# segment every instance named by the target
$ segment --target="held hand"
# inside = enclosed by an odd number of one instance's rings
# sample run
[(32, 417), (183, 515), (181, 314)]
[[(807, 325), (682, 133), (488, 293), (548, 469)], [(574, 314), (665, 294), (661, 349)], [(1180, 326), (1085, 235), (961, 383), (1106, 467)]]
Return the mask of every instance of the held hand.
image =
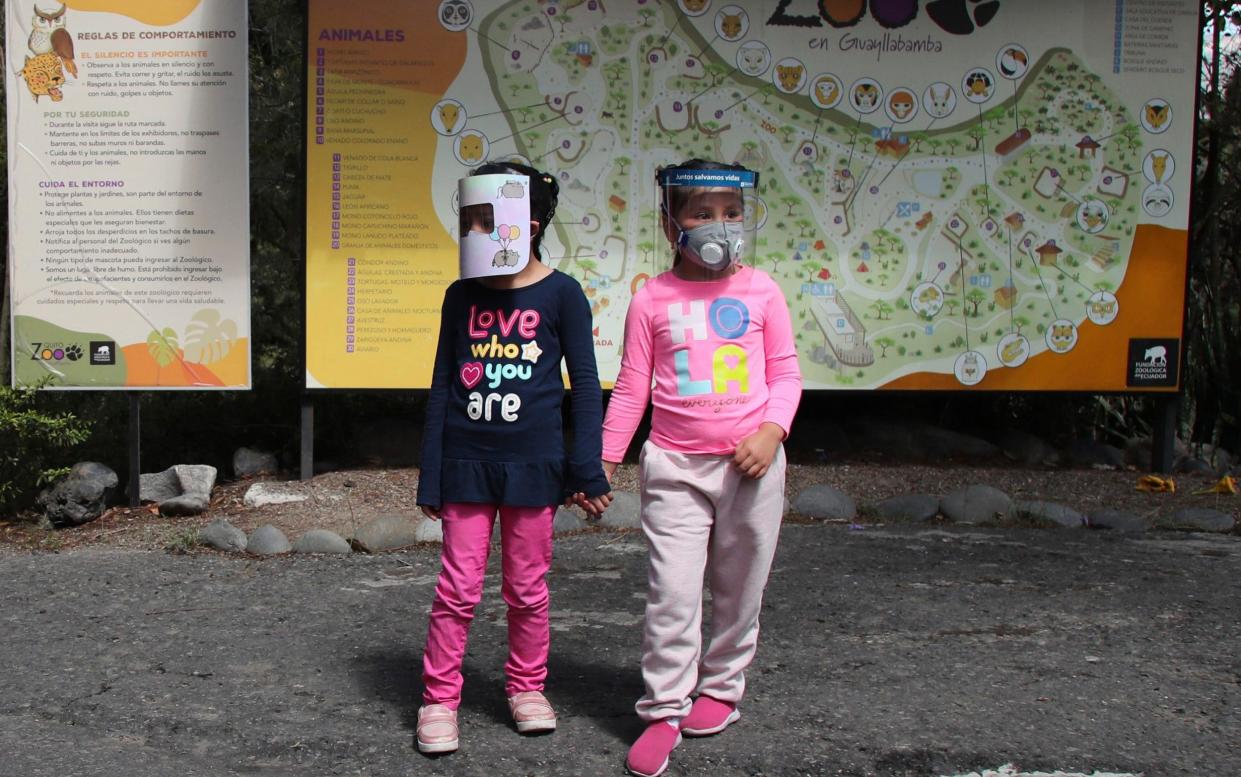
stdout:
[(418, 505), (423, 514), (430, 520), (437, 521), (441, 519), (441, 508), (429, 506), (430, 505)]
[(738, 444), (734, 454), (734, 463), (742, 473), (751, 478), (760, 478), (767, 473), (784, 436), (783, 430), (776, 423), (764, 422), (758, 431), (742, 439)]
[(611, 492), (599, 496), (585, 499), (584, 508), (596, 518), (602, 515), (610, 504), (613, 498)]

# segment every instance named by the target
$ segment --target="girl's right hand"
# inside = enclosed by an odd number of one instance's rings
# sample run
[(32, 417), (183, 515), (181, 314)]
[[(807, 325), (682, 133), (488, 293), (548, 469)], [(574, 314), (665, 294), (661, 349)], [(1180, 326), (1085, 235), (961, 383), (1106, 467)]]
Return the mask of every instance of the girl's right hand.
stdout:
[(418, 505), (423, 514), (429, 519), (435, 521), (439, 520), (441, 516), (441, 509), (437, 507), (433, 507), (428, 505)]

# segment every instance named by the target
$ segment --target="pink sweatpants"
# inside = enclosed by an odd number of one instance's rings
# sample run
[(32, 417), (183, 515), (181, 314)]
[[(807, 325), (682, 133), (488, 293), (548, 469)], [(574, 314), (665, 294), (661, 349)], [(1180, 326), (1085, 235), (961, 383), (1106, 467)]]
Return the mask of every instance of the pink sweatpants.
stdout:
[(549, 650), (549, 596), (546, 577), (552, 558), (552, 530), (555, 507), (516, 507), (481, 504), (452, 503), (443, 505), (441, 519), (443, 523), (442, 567), (431, 609), (423, 663), (424, 703), (459, 708), (463, 681), (461, 671), (470, 624), (481, 596), (494, 520), (498, 511), (501, 523), (502, 595), (507, 607), (509, 655), (506, 665), (506, 695), (543, 689)]
[[(730, 456), (684, 454), (662, 449), (647, 441), (640, 456), (642, 522), (649, 546), (650, 562), (641, 666), (646, 690), (635, 709), (645, 722), (686, 716), (694, 692), (736, 704), (745, 692), (744, 671), (753, 659), (757, 645), (762, 598), (776, 548), (783, 513), (786, 460), (779, 449), (768, 472), (760, 479), (747, 478), (736, 469)], [(704, 573), (708, 576), (712, 597), (712, 617), (707, 651), (702, 651)]]

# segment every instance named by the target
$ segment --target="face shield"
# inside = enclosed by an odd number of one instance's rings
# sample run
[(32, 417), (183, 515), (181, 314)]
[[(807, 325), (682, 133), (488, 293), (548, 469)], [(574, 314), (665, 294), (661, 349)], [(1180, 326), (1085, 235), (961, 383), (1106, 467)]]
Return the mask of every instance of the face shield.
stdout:
[(734, 263), (752, 264), (757, 242), (756, 191), (758, 174), (749, 170), (710, 170), (672, 167), (661, 170), (657, 178), (662, 201), (660, 205), (677, 249), (687, 260), (713, 271), (725, 270)]
[(465, 177), (459, 181), (459, 257), (461, 278), (474, 278), (517, 274), (528, 264), (530, 256), (530, 216), (529, 179), (524, 175), (489, 174)]

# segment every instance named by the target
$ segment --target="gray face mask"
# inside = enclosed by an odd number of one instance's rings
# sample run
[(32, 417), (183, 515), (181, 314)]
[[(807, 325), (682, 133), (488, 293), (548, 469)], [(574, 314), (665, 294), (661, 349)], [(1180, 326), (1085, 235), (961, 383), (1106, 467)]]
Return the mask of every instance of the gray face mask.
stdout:
[(745, 244), (743, 224), (739, 222), (714, 221), (688, 230), (681, 229), (678, 244), (683, 248), (682, 254), (695, 263), (709, 270), (718, 271), (726, 269), (741, 256)]

